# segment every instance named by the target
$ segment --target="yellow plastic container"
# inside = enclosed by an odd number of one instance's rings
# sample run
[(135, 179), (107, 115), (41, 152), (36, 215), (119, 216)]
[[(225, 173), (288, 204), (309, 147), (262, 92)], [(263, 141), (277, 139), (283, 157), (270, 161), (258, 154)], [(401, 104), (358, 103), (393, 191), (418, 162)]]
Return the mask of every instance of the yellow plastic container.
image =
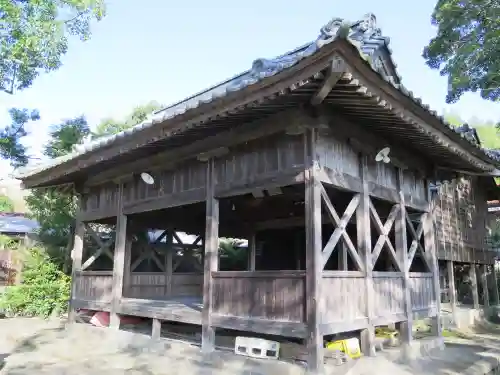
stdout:
[(344, 352), (349, 358), (354, 359), (361, 357), (362, 355), (360, 348), (359, 340), (356, 338), (349, 338), (351, 339), (340, 340), (327, 343), (326, 348), (329, 350), (336, 350)]

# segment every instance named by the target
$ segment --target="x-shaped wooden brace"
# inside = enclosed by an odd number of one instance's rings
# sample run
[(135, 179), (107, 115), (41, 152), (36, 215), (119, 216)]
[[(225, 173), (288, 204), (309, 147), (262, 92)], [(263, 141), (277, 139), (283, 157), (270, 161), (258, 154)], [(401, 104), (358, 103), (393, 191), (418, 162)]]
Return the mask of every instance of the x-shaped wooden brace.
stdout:
[(93, 255), (87, 259), (87, 260), (82, 266), (82, 270), (84, 270), (94, 263), (95, 260), (101, 256), (101, 254), (106, 254), (112, 261), (114, 258), (113, 253), (109, 250), (110, 246), (115, 242), (111, 239), (105, 243), (101, 239), (97, 233), (87, 224), (86, 228), (88, 232), (97, 244), (99, 247)]
[(379, 234), (379, 236), (375, 245), (372, 252), (372, 270), (375, 265), (384, 246), (386, 246), (388, 250), (394, 264), (397, 268), (398, 273), (402, 271), (402, 267), (395, 250), (390, 240), (389, 235), (399, 211), (399, 204), (393, 205), (389, 214), (384, 224), (382, 222), (377, 212), (375, 207), (370, 198), (369, 205), (370, 211), (370, 215), (374, 222), (377, 230)]
[(131, 266), (131, 271), (134, 271), (138, 267), (140, 263), (147, 259), (152, 259), (161, 271), (164, 271), (164, 266), (157, 256), (154, 249), (154, 245), (160, 243), (165, 236), (167, 235), (167, 231), (164, 231), (154, 242), (153, 244), (147, 244), (151, 246), (141, 246), (141, 254), (134, 262)]
[[(188, 258), (192, 261), (193, 266), (195, 267), (197, 271), (201, 272), (203, 271), (203, 267), (194, 256), (192, 256), (193, 247), (198, 245), (201, 247), (202, 236), (198, 236), (192, 244), (184, 244), (174, 231), (173, 236), (177, 240), (177, 245), (184, 248), (184, 253), (182, 257), (178, 258), (176, 262), (172, 268), (172, 273), (176, 270), (182, 262), (184, 260)], [(187, 246), (192, 247), (188, 249)]]
[(407, 213), (406, 217), (407, 227), (413, 239), (411, 243), (410, 247), (408, 251), (408, 271), (411, 266), (417, 250), (420, 250), (422, 257), (429, 270), (433, 269), (427, 254), (422, 246), (420, 241), (424, 232), (424, 222), (427, 218), (428, 213), (423, 213), (421, 217), (416, 231), (409, 215)]
[(324, 268), (341, 237), (342, 237), (353, 260), (359, 271), (364, 271), (363, 263), (346, 230), (346, 228), (349, 222), (360, 202), (360, 194), (354, 195), (347, 207), (341, 219), (340, 218), (331, 202), (327, 193), (322, 184), (319, 184), (322, 198), (327, 210), (327, 212), (334, 226), (336, 227), (329, 240), (325, 246), (322, 253), (323, 255), (323, 262), (322, 270)]

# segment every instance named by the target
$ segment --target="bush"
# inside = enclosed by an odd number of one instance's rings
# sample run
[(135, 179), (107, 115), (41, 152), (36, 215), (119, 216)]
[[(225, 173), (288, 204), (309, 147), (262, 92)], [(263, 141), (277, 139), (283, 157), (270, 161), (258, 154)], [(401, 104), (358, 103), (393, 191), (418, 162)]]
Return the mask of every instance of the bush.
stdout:
[(35, 247), (27, 250), (23, 260), (23, 268), (21, 272), (22, 281), (20, 285), (12, 286), (6, 289), (5, 293), (0, 297), (0, 307), (7, 316), (40, 316), (46, 318), (53, 314), (61, 315), (67, 311), (71, 285), (71, 278), (58, 269), (57, 265), (51, 261), (42, 248)]

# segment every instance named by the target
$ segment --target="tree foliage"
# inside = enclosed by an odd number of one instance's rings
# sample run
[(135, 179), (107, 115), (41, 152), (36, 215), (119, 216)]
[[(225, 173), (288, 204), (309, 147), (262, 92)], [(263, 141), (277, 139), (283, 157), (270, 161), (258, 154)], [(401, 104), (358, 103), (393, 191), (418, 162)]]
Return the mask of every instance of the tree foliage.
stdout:
[(100, 122), (96, 127), (93, 133), (95, 137), (107, 136), (118, 133), (142, 122), (146, 120), (148, 116), (152, 114), (153, 112), (162, 108), (162, 105), (155, 101), (148, 102), (149, 103), (135, 107), (130, 114), (126, 116), (124, 120), (120, 121), (113, 119), (105, 119)]
[[(82, 40), (87, 40), (90, 36), (90, 26), (92, 21), (102, 19), (105, 14), (105, 7), (104, 0), (0, 0), (0, 13), (2, 22), (0, 30), (0, 90), (12, 94), (16, 91), (30, 87), (41, 72), (47, 72), (57, 70), (61, 65), (61, 59), (68, 49), (68, 41), (70, 36), (78, 37)], [(26, 134), (25, 126), (27, 122), (39, 119), (38, 112), (24, 109), (10, 109), (12, 123), (0, 131), (0, 157), (11, 162), (14, 167), (25, 166), (28, 161), (25, 148), (20, 141)]]
[(105, 12), (105, 5), (103, 0), (0, 0), (0, 9), (2, 21), (0, 49), (0, 86), (3, 90), (11, 93), (17, 89), (24, 89), (32, 85), (35, 78), (43, 71), (52, 71), (58, 69), (61, 65), (61, 59), (68, 49), (68, 36), (75, 36), (86, 41), (90, 36), (90, 21), (103, 19)]
[(423, 55), (428, 65), (434, 69), (439, 69), (441, 74), (448, 77), (448, 93), (446, 99), (447, 103), (457, 102), (464, 92), (480, 92), (481, 97), (488, 100), (497, 101), (500, 97), (500, 0), (438, 0), (432, 15), (432, 24), (438, 27), (437, 35), (430, 42), (424, 50)]
[(14, 203), (9, 197), (4, 195), (0, 195), (0, 212), (14, 212)]
[(26, 165), (28, 161), (28, 157), (26, 154), (26, 148), (21, 142), (22, 138), (27, 135), (25, 127), (26, 124), (31, 121), (35, 121), (40, 119), (39, 112), (36, 110), (21, 109), (11, 108), (9, 112), (11, 119), (11, 124), (0, 130), (0, 157), (3, 159), (10, 160), (12, 166), (17, 167)]

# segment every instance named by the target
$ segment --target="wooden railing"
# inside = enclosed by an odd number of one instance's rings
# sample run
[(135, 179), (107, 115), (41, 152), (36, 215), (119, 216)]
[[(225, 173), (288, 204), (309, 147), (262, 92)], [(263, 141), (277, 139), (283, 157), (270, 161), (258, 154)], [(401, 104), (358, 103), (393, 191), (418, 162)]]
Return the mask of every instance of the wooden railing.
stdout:
[(433, 278), (432, 273), (410, 273), (409, 286), (411, 298), (413, 312), (422, 312), (424, 316), (435, 314), (437, 306), (433, 282)]
[(347, 320), (351, 321), (360, 318), (366, 317), (366, 293), (365, 280), (362, 272), (348, 271), (324, 271), (323, 276), (321, 290), (322, 290), (320, 306), (322, 313), (322, 323), (326, 324), (345, 321)]
[(227, 272), (213, 272), (213, 313), (218, 315), (251, 318), (255, 318), (291, 322), (304, 322), (305, 271), (235, 271)]
[(112, 294), (112, 271), (80, 271), (75, 273), (75, 277), (76, 288), (74, 297), (72, 298), (84, 300), (103, 302), (110, 302)]
[(202, 297), (203, 293), (203, 274), (197, 273), (175, 273), (169, 277), (163, 273), (153, 272), (132, 272), (129, 286), (124, 289), (124, 297), (130, 298), (147, 299), (160, 299), (180, 297)]
[(382, 324), (394, 322), (402, 319), (402, 317), (405, 313), (405, 298), (403, 285), (404, 279), (403, 273), (397, 272), (373, 272), (374, 304), (374, 312), (375, 318)]

